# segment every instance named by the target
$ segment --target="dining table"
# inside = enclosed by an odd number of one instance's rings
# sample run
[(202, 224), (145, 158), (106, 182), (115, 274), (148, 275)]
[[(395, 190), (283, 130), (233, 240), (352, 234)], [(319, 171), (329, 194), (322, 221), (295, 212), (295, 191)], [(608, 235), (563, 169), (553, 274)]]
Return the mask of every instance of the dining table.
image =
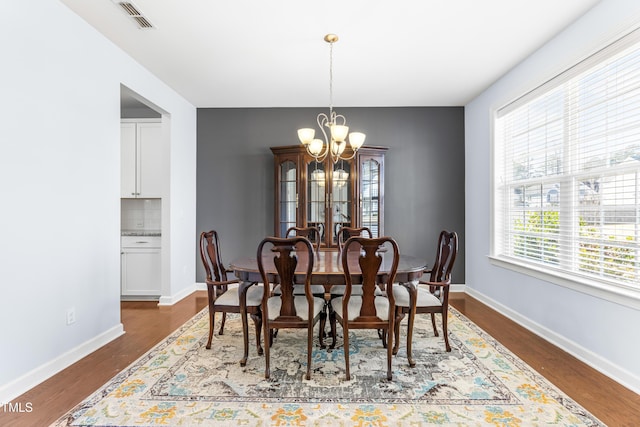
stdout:
[[(246, 313), (246, 290), (251, 286), (263, 281), (258, 266), (257, 257), (244, 257), (233, 260), (228, 268), (239, 280), (240, 311), (242, 323), (244, 342), (244, 353), (240, 363), (244, 366), (248, 358), (248, 323)], [(326, 288), (326, 295), (329, 295), (332, 286), (345, 286), (344, 271), (342, 265), (342, 252), (334, 250), (315, 251), (311, 283), (322, 285)], [(408, 283), (410, 292), (414, 294), (419, 279), (428, 267), (424, 258), (408, 255), (400, 254), (395, 282)], [(351, 251), (346, 254), (353, 283), (360, 283), (362, 276), (358, 262), (360, 251)], [(263, 264), (270, 284), (276, 282), (277, 274), (274, 262), (274, 257), (266, 253), (263, 255)], [(381, 278), (380, 282), (384, 282), (385, 277), (390, 271), (393, 258), (383, 250), (378, 253), (383, 259), (379, 270)], [(295, 279), (296, 283), (303, 283), (307, 262), (307, 255), (301, 252), (298, 256), (298, 266)], [(259, 350), (261, 343), (256, 343)], [(264, 292), (269, 292), (267, 287)]]

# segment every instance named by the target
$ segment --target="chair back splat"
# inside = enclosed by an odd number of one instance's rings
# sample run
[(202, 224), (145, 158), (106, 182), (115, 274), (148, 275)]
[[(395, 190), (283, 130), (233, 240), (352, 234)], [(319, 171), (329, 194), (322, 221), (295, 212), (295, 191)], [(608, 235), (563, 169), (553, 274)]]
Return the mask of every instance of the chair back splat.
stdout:
[(457, 254), (458, 248), (458, 241), (457, 234), (454, 232), (442, 231), (439, 237), (436, 258), (432, 267), (429, 281), (434, 282), (443, 282), (449, 280)]
[(316, 227), (290, 227), (285, 234), (287, 238), (294, 236), (299, 236), (306, 237), (312, 244), (317, 254), (320, 249), (321, 239), (321, 235), (319, 229)]
[[(350, 237), (354, 237), (361, 236), (371, 238), (373, 237), (371, 230), (367, 227), (350, 227), (344, 226), (339, 229), (338, 234), (338, 248), (341, 253), (346, 242)], [(358, 250), (355, 247), (354, 250)]]

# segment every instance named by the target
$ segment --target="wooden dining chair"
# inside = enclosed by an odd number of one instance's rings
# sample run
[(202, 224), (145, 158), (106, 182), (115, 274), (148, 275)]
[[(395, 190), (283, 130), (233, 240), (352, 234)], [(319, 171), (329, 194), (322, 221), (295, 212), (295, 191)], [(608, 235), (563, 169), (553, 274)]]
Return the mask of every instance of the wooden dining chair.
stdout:
[(316, 253), (319, 253), (320, 249), (321, 239), (321, 235), (319, 229), (316, 227), (300, 227), (294, 226), (287, 229), (285, 237), (301, 236), (307, 238), (311, 242)]
[[(351, 227), (343, 226), (338, 232), (338, 248), (340, 252), (342, 252), (344, 244), (348, 238), (353, 237), (360, 236), (372, 238), (371, 230), (367, 227)], [(344, 292), (344, 286), (335, 285), (330, 288), (330, 298), (342, 296)], [(362, 293), (361, 285), (353, 285), (352, 290), (352, 295), (361, 295)], [(382, 289), (376, 287), (376, 295), (383, 295)], [(353, 245), (350, 250), (354, 250), (356, 251), (360, 249), (357, 245)]]
[(371, 230), (367, 227), (352, 227), (342, 226), (338, 231), (337, 238), (338, 248), (341, 253), (344, 245), (344, 244), (348, 238), (358, 236), (362, 236), (372, 238), (372, 234)]
[[(382, 331), (390, 338), (387, 347), (387, 379), (392, 380), (392, 345), (395, 316), (395, 304), (392, 290), (399, 262), (399, 252), (397, 243), (391, 237), (369, 238), (359, 237), (350, 237), (345, 243), (341, 257), (345, 280), (345, 286), (344, 295), (331, 300), (331, 329), (335, 339), (336, 320), (343, 327), (344, 353), (346, 369), (346, 380), (350, 380), (349, 353), (349, 330), (354, 329), (373, 329)], [(362, 295), (353, 295), (353, 277), (359, 277), (361, 272)], [(382, 265), (383, 257), (391, 260), (388, 272), (381, 275), (380, 269)], [(387, 295), (380, 295), (375, 292), (381, 281), (387, 291)], [(379, 251), (384, 244), (391, 247), (381, 255)], [(350, 247), (361, 246), (361, 252), (350, 251)]]
[[(262, 300), (263, 325), (264, 331), (265, 378), (270, 378), (270, 350), (274, 336), (274, 331), (285, 329), (307, 329), (307, 366), (306, 379), (310, 380), (313, 345), (313, 328), (320, 318), (324, 304), (324, 299), (316, 297), (312, 294), (311, 281), (315, 257), (311, 242), (305, 237), (298, 236), (290, 238), (267, 237), (259, 245), (257, 251), (258, 268), (264, 283), (269, 283), (269, 278), (274, 272), (281, 291), (277, 296), (266, 292)], [(273, 254), (274, 271), (269, 272), (265, 267), (264, 253), (269, 249)], [(305, 295), (294, 295), (294, 285), (302, 279), (304, 285)], [(302, 260), (301, 266), (297, 265), (299, 260)]]
[[(257, 351), (260, 356), (264, 353), (260, 343), (260, 338), (262, 321), (261, 316), (261, 305), (264, 288), (263, 284), (253, 284), (246, 288), (236, 279), (229, 280), (227, 275), (230, 271), (223, 265), (220, 249), (219, 235), (215, 230), (200, 233), (200, 254), (206, 274), (206, 281), (208, 296), (209, 320), (209, 334), (206, 348), (211, 349), (215, 319), (215, 313), (220, 312), (222, 317), (219, 334), (223, 336), (227, 313), (240, 313), (240, 288), (246, 289), (246, 314), (250, 315), (255, 325)], [(244, 353), (240, 362), (241, 366), (245, 366), (248, 356), (248, 324), (246, 316), (242, 319), (243, 329)]]
[(443, 230), (439, 236), (435, 261), (432, 268), (424, 272), (429, 275), (429, 281), (420, 280), (418, 286), (414, 288), (415, 293), (411, 292), (413, 284), (397, 284), (393, 289), (396, 304), (395, 337), (394, 354), (397, 354), (399, 347), (399, 335), (400, 323), (406, 314), (409, 314), (407, 330), (407, 355), (410, 367), (415, 367), (415, 362), (412, 355), (412, 345), (415, 314), (429, 313), (435, 337), (439, 335), (436, 325), (435, 313), (439, 313), (442, 318), (442, 329), (446, 352), (450, 352), (451, 348), (449, 343), (447, 323), (449, 290), (451, 278), (451, 274), (458, 250), (458, 238), (456, 233)]
[[(285, 235), (286, 237), (301, 236), (306, 238), (311, 242), (317, 258), (319, 254), (321, 240), (321, 235), (319, 229), (315, 227), (299, 227), (295, 226), (288, 229)], [(320, 321), (319, 339), (321, 347), (324, 348), (324, 341), (325, 335), (324, 331), (328, 314), (327, 315), (328, 310), (325, 301)], [(312, 284), (311, 286), (312, 294), (316, 297), (325, 299), (326, 288), (321, 284)], [(294, 284), (294, 295), (305, 295), (304, 285), (302, 284)], [(271, 293), (276, 294), (280, 294), (280, 286), (276, 285)], [(275, 333), (277, 336), (277, 331)]]

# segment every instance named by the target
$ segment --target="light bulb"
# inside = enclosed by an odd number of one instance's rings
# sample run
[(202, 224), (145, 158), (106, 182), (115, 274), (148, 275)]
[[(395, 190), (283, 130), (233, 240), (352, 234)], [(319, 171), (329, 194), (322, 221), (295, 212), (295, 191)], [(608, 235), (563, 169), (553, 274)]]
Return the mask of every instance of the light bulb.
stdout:
[(349, 134), (349, 141), (351, 146), (354, 150), (354, 151), (359, 149), (364, 143), (366, 136), (364, 133), (358, 132), (353, 132)]
[(302, 128), (297, 131), (300, 142), (304, 145), (309, 145), (314, 138), (315, 134), (315, 130), (311, 128)]
[(309, 143), (308, 148), (309, 152), (313, 155), (318, 155), (321, 153), (323, 146), (323, 141), (319, 139), (314, 139)]
[(348, 134), (349, 127), (348, 126), (340, 125), (335, 125), (335, 124), (330, 126), (332, 139), (337, 142), (341, 142), (345, 140)]

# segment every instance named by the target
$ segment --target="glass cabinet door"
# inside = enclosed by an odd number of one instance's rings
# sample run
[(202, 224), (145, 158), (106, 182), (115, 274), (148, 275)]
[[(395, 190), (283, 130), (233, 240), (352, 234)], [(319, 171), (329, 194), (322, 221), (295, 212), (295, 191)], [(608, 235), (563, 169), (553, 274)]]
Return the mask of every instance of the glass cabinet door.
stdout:
[(353, 197), (351, 161), (341, 161), (332, 165), (331, 186), (330, 200), (332, 216), (331, 231), (331, 246), (336, 247), (338, 233), (341, 227), (345, 226), (352, 227), (353, 207)]
[(312, 161), (307, 164), (306, 214), (306, 226), (319, 228), (321, 242), (325, 242), (326, 201), (327, 203), (326, 190), (326, 186), (327, 178), (324, 163), (319, 163)]
[(380, 222), (381, 218), (380, 205), (380, 200), (381, 190), (380, 185), (381, 163), (374, 158), (368, 158), (362, 160), (360, 164), (360, 227), (367, 227), (371, 230), (373, 237), (379, 237), (381, 232)]
[(279, 189), (280, 196), (279, 205), (279, 236), (285, 236), (287, 229), (297, 225), (298, 190), (297, 189), (297, 166), (295, 162), (288, 160), (281, 163), (279, 167), (279, 178), (280, 176)]

